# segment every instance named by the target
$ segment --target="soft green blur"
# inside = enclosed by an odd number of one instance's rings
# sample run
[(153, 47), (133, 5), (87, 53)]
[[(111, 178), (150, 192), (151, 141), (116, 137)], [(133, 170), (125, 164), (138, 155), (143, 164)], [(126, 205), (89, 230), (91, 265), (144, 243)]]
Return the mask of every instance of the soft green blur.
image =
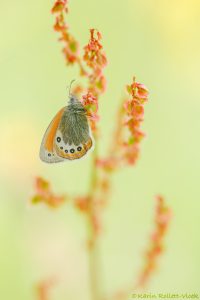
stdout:
[[(143, 262), (142, 253), (152, 229), (155, 203), (154, 196), (158, 193), (162, 193), (173, 210), (173, 219), (165, 242), (166, 250), (160, 261), (159, 268), (149, 284), (149, 292), (166, 292), (171, 293), (200, 292), (200, 267), (199, 263), (200, 243), (199, 231), (200, 207), (199, 177), (200, 163), (199, 155), (200, 143), (200, 95), (199, 91), (200, 49), (200, 0), (127, 0), (123, 1), (105, 0), (86, 0), (82, 1), (70, 1), (70, 13), (68, 18), (71, 30), (82, 46), (87, 43), (89, 35), (88, 29), (92, 27), (101, 30), (103, 37), (103, 43), (109, 62), (105, 72), (108, 79), (108, 88), (100, 103), (101, 123), (100, 152), (104, 154), (109, 144), (115, 124), (115, 115), (124, 92), (125, 84), (130, 83), (133, 75), (150, 89), (150, 99), (146, 107), (144, 127), (147, 137), (142, 143), (140, 160), (134, 168), (125, 168), (114, 175), (112, 198), (103, 217), (104, 225), (101, 250), (102, 254), (102, 287), (109, 294), (128, 285), (135, 280), (138, 271)], [(0, 204), (0, 300), (35, 300), (34, 287), (38, 281), (51, 277), (57, 277), (57, 282), (49, 300), (89, 300), (87, 261), (85, 246), (86, 224), (84, 218), (69, 205), (54, 211), (42, 206), (31, 207), (29, 200), (34, 191), (33, 186), (34, 176), (40, 175), (51, 181), (55, 191), (62, 193), (83, 193), (87, 190), (91, 161), (89, 157), (77, 163), (50, 165), (43, 164), (38, 157), (38, 151), (43, 133), (55, 113), (66, 103), (67, 95), (66, 87), (73, 78), (80, 80), (77, 68), (66, 67), (61, 52), (61, 46), (57, 41), (58, 36), (52, 29), (54, 18), (49, 14), (53, 1), (34, 0), (0, 1), (0, 31), (1, 35), (0, 70), (0, 97), (1, 101), (0, 120), (1, 145), (0, 150), (0, 173), (1, 181)]]

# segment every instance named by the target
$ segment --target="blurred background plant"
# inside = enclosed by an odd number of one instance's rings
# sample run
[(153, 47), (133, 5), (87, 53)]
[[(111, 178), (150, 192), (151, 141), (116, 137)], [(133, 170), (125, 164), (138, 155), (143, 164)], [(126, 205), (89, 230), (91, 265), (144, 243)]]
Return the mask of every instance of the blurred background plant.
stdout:
[[(86, 0), (69, 2), (70, 12), (67, 16), (68, 32), (79, 39), (78, 55), (82, 58), (85, 51), (82, 46), (88, 44), (90, 39), (89, 28), (97, 28), (102, 34), (101, 43), (108, 59), (108, 66), (102, 70), (107, 81), (105, 93), (98, 98), (98, 112), (99, 122), (95, 121), (98, 144), (98, 171), (108, 199), (98, 213), (101, 227), (98, 236), (99, 263), (98, 267), (102, 294), (108, 297), (124, 297), (137, 289), (141, 278), (146, 278), (148, 291), (152, 293), (179, 292), (189, 293), (200, 292), (199, 278), (200, 274), (199, 256), (200, 248), (199, 230), (200, 220), (199, 216), (200, 208), (199, 171), (200, 165), (199, 154), (200, 142), (198, 138), (200, 129), (199, 115), (200, 105), (199, 97), (200, 41), (200, 0), (141, 0), (107, 1)], [(0, 120), (1, 148), (0, 154), (0, 299), (35, 300), (38, 295), (34, 284), (38, 284), (49, 300), (90, 299), (88, 256), (88, 218), (81, 198), (87, 196), (90, 183), (90, 176), (93, 159), (91, 155), (86, 159), (74, 164), (57, 164), (53, 166), (41, 163), (38, 156), (38, 151), (45, 128), (58, 110), (68, 102), (66, 87), (75, 78), (74, 92), (82, 99), (88, 92), (89, 80), (87, 76), (80, 76), (80, 67), (78, 63), (66, 67), (60, 52), (63, 42), (55, 42), (62, 36), (51, 29), (57, 14), (49, 14), (54, 1), (0, 1), (0, 31), (1, 35), (0, 60), (1, 103)], [(147, 135), (142, 141), (139, 154), (140, 158), (131, 168), (125, 159), (126, 146), (118, 148), (115, 158), (124, 157), (115, 170), (104, 172), (103, 163), (107, 167), (115, 138), (117, 117), (121, 118), (120, 106), (124, 111), (123, 103), (132, 99), (126, 88), (133, 84), (133, 74), (137, 76), (134, 81), (144, 83), (150, 91), (150, 100), (143, 105), (145, 109), (145, 120), (140, 124)], [(170, 229), (162, 238), (160, 226), (152, 221), (158, 211), (154, 202), (155, 192), (162, 192), (174, 215)], [(33, 205), (28, 201), (33, 195), (33, 180), (43, 191), (45, 199), (53, 199), (52, 208), (44, 203)], [(123, 129), (121, 142), (127, 142), (131, 134), (127, 125)], [(162, 257), (162, 250), (155, 250), (161, 242), (167, 248)], [(83, 62), (84, 71), (92, 74), (92, 69)], [(158, 264), (154, 269), (155, 275), (147, 270)], [(152, 235), (160, 238), (152, 242)], [(147, 258), (153, 258), (152, 265)], [(82, 210), (76, 207), (82, 205)]]
[[(80, 71), (80, 76), (87, 78), (87, 87), (85, 88), (79, 84), (74, 87), (74, 93), (79, 93), (81, 97), (81, 101), (86, 109), (87, 113), (95, 139), (95, 149), (92, 154), (92, 161), (90, 177), (90, 185), (86, 195), (66, 196), (55, 195), (51, 190), (50, 183), (41, 177), (37, 177), (35, 185), (36, 193), (31, 200), (32, 204), (44, 203), (51, 208), (57, 208), (65, 202), (71, 200), (75, 208), (82, 213), (83, 213), (88, 221), (88, 235), (87, 240), (89, 277), (91, 294), (90, 300), (116, 299), (127, 300), (134, 288), (134, 284), (122, 292), (118, 292), (112, 296), (107, 297), (102, 289), (101, 284), (100, 266), (99, 237), (103, 229), (103, 225), (101, 219), (102, 210), (105, 209), (109, 199), (111, 186), (111, 177), (112, 173), (126, 166), (134, 166), (139, 157), (140, 144), (145, 134), (140, 129), (144, 116), (144, 105), (148, 100), (148, 91), (144, 84), (137, 82), (134, 76), (131, 84), (126, 86), (128, 95), (121, 103), (115, 123), (116, 127), (107, 156), (103, 159), (99, 156), (98, 145), (100, 141), (99, 133), (97, 124), (100, 118), (98, 114), (99, 100), (100, 95), (105, 91), (106, 85), (106, 79), (103, 73), (103, 70), (107, 64), (107, 59), (101, 43), (102, 35), (97, 29), (90, 29), (90, 39), (87, 45), (83, 48), (84, 52), (82, 58), (80, 54), (79, 44), (69, 30), (69, 26), (66, 22), (66, 16), (69, 11), (67, 0), (56, 0), (51, 12), (56, 16), (54, 28), (59, 34), (59, 40), (65, 45), (62, 49), (67, 66), (77, 64)], [(146, 256), (146, 262), (138, 280), (137, 288), (145, 287), (156, 266), (157, 258), (163, 249), (163, 240), (170, 218), (170, 210), (161, 196), (157, 196), (158, 205), (156, 212), (156, 229), (151, 238), (151, 245), (148, 245)], [(47, 280), (39, 284), (38, 289), (39, 300), (48, 300), (48, 291), (51, 286)]]

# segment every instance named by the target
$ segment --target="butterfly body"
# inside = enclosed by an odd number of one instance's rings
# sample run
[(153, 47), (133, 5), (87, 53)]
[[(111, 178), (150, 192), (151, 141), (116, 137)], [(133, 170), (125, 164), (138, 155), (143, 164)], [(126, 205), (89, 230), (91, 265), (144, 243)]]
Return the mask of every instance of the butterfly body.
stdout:
[(71, 95), (68, 105), (60, 110), (54, 118), (47, 129), (45, 133), (41, 144), (40, 151), (40, 156), (41, 160), (47, 163), (55, 163), (65, 161), (71, 161), (75, 160), (80, 159), (93, 149), (94, 143), (91, 133), (86, 114), (86, 110), (80, 101), (76, 97)]

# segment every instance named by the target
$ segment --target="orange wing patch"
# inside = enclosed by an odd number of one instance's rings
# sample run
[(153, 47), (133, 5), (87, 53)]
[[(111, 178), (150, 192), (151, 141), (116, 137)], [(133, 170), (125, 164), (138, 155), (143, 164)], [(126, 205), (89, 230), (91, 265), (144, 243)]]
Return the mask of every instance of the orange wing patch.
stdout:
[(65, 109), (65, 107), (59, 111), (51, 122), (46, 131), (43, 137), (42, 142), (40, 147), (40, 151), (39, 155), (41, 160), (47, 163), (56, 163), (64, 161), (64, 159), (60, 157), (58, 157), (53, 148), (54, 140), (55, 135), (61, 120), (63, 114)]
[(57, 114), (53, 120), (52, 121), (48, 129), (48, 131), (44, 145), (45, 148), (50, 152), (54, 151), (53, 150), (53, 146), (54, 138), (60, 122), (62, 116), (65, 108), (62, 108)]

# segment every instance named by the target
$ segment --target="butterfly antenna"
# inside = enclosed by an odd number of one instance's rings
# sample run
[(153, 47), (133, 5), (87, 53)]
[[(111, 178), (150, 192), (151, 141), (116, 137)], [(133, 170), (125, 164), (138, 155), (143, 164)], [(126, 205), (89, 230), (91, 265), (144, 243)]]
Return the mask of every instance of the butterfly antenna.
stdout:
[(69, 88), (69, 96), (70, 98), (71, 87), (73, 83), (75, 80), (74, 78), (70, 83), (69, 87), (68, 85), (67, 88), (68, 90)]

